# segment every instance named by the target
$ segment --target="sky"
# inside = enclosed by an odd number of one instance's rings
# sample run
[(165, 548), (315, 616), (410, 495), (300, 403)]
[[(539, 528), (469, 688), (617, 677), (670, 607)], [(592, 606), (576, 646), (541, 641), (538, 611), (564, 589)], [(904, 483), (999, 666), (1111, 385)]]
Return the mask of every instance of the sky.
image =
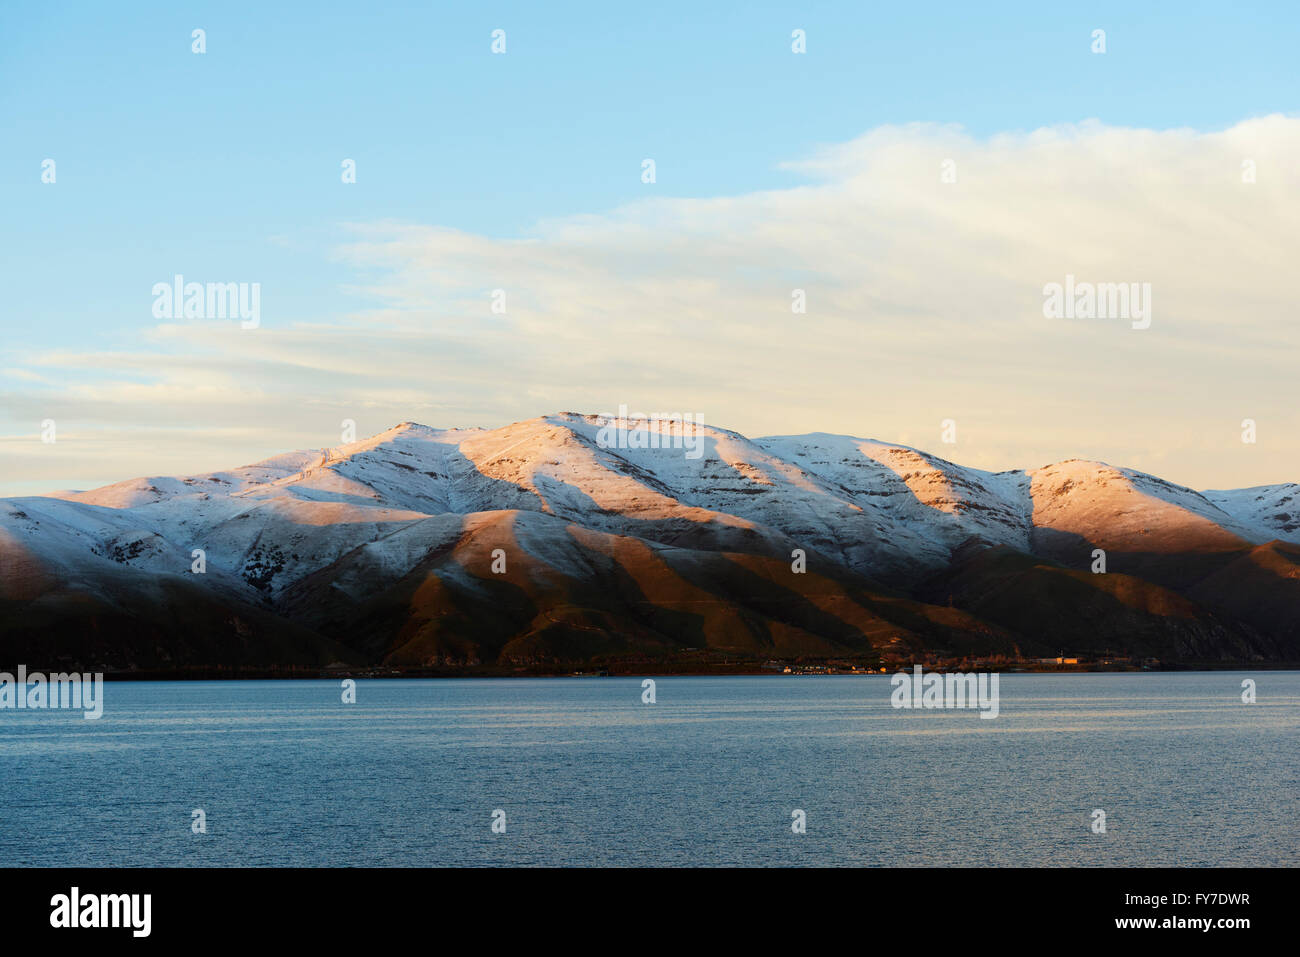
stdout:
[[(1295, 60), (1300, 9), (1291, 3), (711, 4), (226, 3), (4, 4), (0, 21), (0, 495), (20, 495), (242, 465), (288, 449), (339, 445), (345, 419), (363, 436), (409, 420), (436, 426), (493, 426), (560, 411), (686, 411), (751, 436), (824, 431), (910, 444), (971, 467), (1030, 468), (1077, 456), (1140, 469), (1200, 489), (1300, 481), (1296, 253), (1300, 232), (1300, 137)], [(1045, 287), (1068, 280), (1150, 288), (1150, 322), (1044, 315)], [(213, 316), (158, 315), (157, 285), (185, 281), (259, 285), (257, 328)]]

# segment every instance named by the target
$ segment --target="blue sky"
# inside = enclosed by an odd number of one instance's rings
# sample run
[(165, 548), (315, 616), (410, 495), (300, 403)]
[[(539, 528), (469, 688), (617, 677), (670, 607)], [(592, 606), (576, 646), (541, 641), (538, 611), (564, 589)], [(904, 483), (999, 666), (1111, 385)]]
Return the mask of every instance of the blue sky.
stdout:
[[(705, 199), (793, 189), (812, 180), (786, 165), (884, 126), (913, 123), (958, 124), (974, 139), (1094, 119), (1109, 127), (1218, 132), (1246, 119), (1296, 111), (1295, 52), (1300, 11), (1294, 4), (1159, 3), (843, 4), (404, 4), (400, 3), (6, 4), (0, 11), (0, 253), (5, 299), (0, 369), (22, 369), (51, 350), (132, 351), (153, 324), (148, 288), (178, 272), (197, 279), (262, 281), (264, 323), (272, 329), (351, 316), (383, 301), (362, 289), (376, 274), (339, 253), (353, 239), (348, 224), (403, 223), (448, 228), (499, 241), (536, 235), (539, 224), (613, 210), (646, 199), (640, 160), (652, 156), (658, 165), (654, 196)], [(35, 433), (15, 380), (0, 381), (0, 435)], [(70, 474), (33, 473), (21, 489), (119, 478), (80, 462)], [(45, 376), (47, 390), (96, 376), (96, 369), (72, 364)], [(238, 451), (270, 450), (295, 435), (267, 433)], [(357, 160), (357, 184), (338, 181), (343, 158)], [(808, 54), (791, 55), (790, 32), (806, 30)], [(1095, 27), (1108, 33), (1104, 57), (1088, 51)], [(490, 33), (506, 30), (507, 55), (490, 54)], [(57, 162), (57, 185), (41, 184), (40, 163)], [(192, 54), (190, 31), (206, 30), (207, 53)]]

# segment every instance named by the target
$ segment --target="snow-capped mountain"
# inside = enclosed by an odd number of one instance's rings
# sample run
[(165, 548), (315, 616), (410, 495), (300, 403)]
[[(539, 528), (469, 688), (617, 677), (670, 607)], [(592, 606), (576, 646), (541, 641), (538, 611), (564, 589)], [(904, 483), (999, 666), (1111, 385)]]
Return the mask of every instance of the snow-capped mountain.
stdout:
[[(47, 653), (124, 665), (371, 661), (410, 665), (465, 662), (570, 661), (623, 653), (669, 655), (697, 647), (749, 655), (823, 655), (890, 647), (1024, 651), (1061, 644), (1151, 648), (1168, 657), (1299, 657), (1300, 487), (1293, 484), (1200, 493), (1130, 469), (1076, 459), (1026, 471), (986, 473), (904, 446), (823, 433), (755, 439), (700, 425), (687, 449), (669, 426), (610, 422), (567, 412), (494, 429), (435, 429), (409, 422), (362, 441), (325, 450), (290, 452), (249, 466), (205, 475), (140, 478), (90, 491), (0, 500), (0, 639), (32, 661)], [(1269, 594), (1268, 602), (1245, 603), (1234, 597), (1243, 590)], [(1097, 548), (1105, 551), (1105, 574), (1094, 574)]]

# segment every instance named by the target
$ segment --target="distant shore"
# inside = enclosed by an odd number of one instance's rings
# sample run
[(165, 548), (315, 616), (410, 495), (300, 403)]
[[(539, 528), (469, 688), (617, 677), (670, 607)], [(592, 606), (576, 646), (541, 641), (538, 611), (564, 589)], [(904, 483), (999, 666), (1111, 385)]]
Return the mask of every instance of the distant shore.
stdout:
[[(1168, 662), (1147, 666), (1123, 666), (1092, 664), (1050, 665), (1027, 662), (1001, 664), (975, 663), (958, 664), (911, 661), (853, 669), (811, 664), (790, 665), (791, 671), (751, 662), (717, 663), (705, 666), (686, 667), (662, 662), (611, 663), (597, 667), (560, 668), (540, 666), (478, 666), (399, 669), (383, 667), (247, 667), (204, 667), (164, 670), (103, 670), (104, 681), (253, 680), (391, 679), (502, 678), (712, 677), (768, 676), (773, 678), (883, 676), (922, 667), (925, 672), (983, 672), (1007, 674), (1102, 674), (1225, 671), (1300, 671), (1300, 662), (1208, 662), (1204, 661)], [(61, 667), (48, 670), (96, 672), (97, 668)]]

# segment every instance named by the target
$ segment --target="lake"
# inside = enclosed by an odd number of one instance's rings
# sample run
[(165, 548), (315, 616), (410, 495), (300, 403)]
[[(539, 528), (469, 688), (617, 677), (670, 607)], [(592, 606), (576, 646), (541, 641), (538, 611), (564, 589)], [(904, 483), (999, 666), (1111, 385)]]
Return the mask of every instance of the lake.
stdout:
[[(0, 861), (10, 866), (314, 865), (748, 865), (1050, 865), (1300, 865), (1300, 672), (1001, 675), (999, 715), (986, 721), (974, 710), (895, 710), (888, 676), (665, 677), (657, 679), (655, 704), (643, 704), (641, 678), (357, 680), (355, 705), (341, 702), (340, 681), (109, 682), (101, 720), (66, 711), (0, 711)], [(1256, 704), (1241, 703), (1241, 681), (1249, 676), (1258, 684)], [(792, 832), (793, 811), (804, 811), (807, 833)], [(204, 812), (207, 833), (192, 833), (194, 810)], [(1106, 833), (1093, 833), (1094, 809), (1106, 814)], [(505, 833), (492, 831), (496, 810), (504, 811)]]

